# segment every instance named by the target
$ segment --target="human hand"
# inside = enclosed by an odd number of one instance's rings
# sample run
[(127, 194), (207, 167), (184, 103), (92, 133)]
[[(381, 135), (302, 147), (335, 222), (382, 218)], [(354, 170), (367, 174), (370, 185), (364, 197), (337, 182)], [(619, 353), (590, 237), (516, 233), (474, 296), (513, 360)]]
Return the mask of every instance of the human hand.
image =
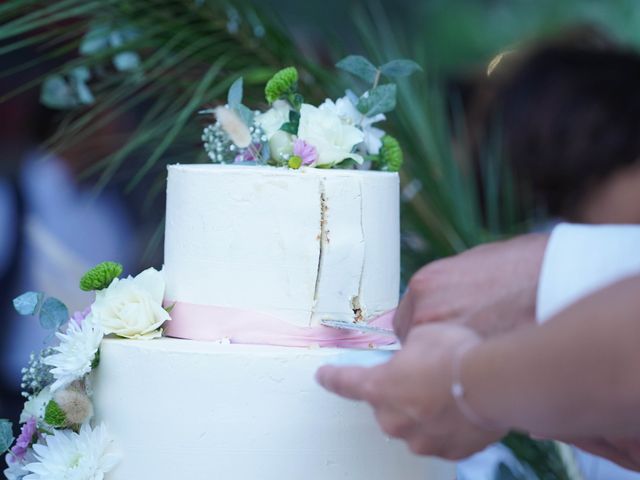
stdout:
[(376, 418), (382, 429), (389, 435), (406, 440), (413, 453), (438, 456), (449, 459), (460, 459), (478, 451), (502, 437), (507, 431), (487, 431), (471, 423), (460, 411), (451, 393), (453, 378), (453, 361), (459, 349), (479, 342), (480, 338), (474, 331), (462, 326), (447, 324), (417, 326), (410, 332), (402, 349), (387, 363), (372, 368), (324, 366), (319, 369), (316, 376), (319, 383), (330, 391), (347, 398), (368, 402), (374, 409)]
[(420, 324), (447, 321), (466, 325), (485, 336), (507, 331), (521, 325), (534, 322), (537, 285), (544, 253), (548, 239), (547, 234), (529, 234), (509, 240), (482, 245), (455, 256), (432, 262), (424, 267), (414, 275), (409, 284), (409, 289), (401, 301), (394, 318), (394, 330), (402, 341), (413, 326)]

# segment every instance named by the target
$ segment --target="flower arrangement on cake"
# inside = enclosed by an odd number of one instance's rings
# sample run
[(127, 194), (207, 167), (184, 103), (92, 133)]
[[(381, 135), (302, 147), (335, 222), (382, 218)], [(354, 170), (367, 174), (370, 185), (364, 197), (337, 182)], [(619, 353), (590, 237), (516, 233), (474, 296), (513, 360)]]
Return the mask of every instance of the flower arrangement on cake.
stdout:
[(99, 349), (103, 338), (107, 335), (133, 339), (152, 339), (162, 336), (162, 324), (170, 319), (169, 312), (163, 306), (165, 283), (161, 272), (151, 268), (134, 277), (119, 278), (123, 270), (122, 266), (113, 262), (103, 262), (88, 272), (80, 280), (80, 288), (85, 291), (95, 291), (95, 299), (91, 306), (70, 316), (67, 307), (58, 299), (46, 296), (41, 292), (27, 292), (14, 299), (14, 306), (19, 315), (38, 316), (41, 326), (51, 332), (50, 338), (58, 340), (54, 344), (31, 356), (28, 366), (23, 369), (22, 393), (26, 400), (19, 420), (22, 426), (18, 437), (14, 439), (11, 422), (0, 420), (0, 454), (8, 452), (5, 458), (8, 466), (4, 473), (8, 480), (53, 480), (67, 478), (99, 480), (118, 463), (120, 456), (104, 424), (91, 425), (93, 414), (90, 372), (99, 365)]
[(205, 150), (213, 163), (267, 165), (298, 169), (302, 167), (333, 168), (363, 168), (397, 172), (402, 164), (402, 151), (397, 140), (375, 125), (387, 119), (385, 114), (395, 109), (397, 85), (393, 82), (381, 83), (383, 79), (395, 79), (409, 76), (422, 69), (415, 62), (405, 59), (392, 60), (378, 67), (362, 56), (350, 55), (335, 65), (365, 82), (367, 86), (360, 95), (348, 89), (344, 96), (335, 100), (327, 98), (319, 107), (306, 103), (298, 90), (299, 75), (295, 67), (287, 67), (277, 72), (265, 85), (265, 99), (269, 107), (266, 111), (252, 110), (243, 104), (243, 81), (241, 76), (230, 87), (225, 105), (201, 110), (201, 114), (214, 116), (216, 122), (206, 125), (202, 137)]

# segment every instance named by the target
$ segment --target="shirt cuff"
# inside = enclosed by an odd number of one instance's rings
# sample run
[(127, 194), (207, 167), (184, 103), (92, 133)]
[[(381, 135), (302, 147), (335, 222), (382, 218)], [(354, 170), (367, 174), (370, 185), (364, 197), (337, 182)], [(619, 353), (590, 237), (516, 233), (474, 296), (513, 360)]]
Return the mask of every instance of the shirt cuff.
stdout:
[(536, 308), (536, 318), (539, 323), (543, 323), (576, 301), (610, 284), (629, 276), (640, 273), (640, 225), (594, 225), (560, 224), (553, 231), (549, 239), (545, 253), (538, 286)]

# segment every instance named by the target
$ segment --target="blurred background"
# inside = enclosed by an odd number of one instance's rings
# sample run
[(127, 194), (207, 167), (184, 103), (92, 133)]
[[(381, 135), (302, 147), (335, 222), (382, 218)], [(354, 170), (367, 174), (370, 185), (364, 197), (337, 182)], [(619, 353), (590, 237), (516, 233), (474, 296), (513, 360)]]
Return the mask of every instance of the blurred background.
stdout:
[[(448, 0), (347, 1), (343, 0), (261, 1), (184, 0), (66, 0), (52, 1), (11, 0), (0, 3), (0, 320), (0, 418), (16, 419), (20, 408), (20, 371), (31, 351), (38, 351), (46, 340), (36, 321), (14, 315), (10, 300), (24, 290), (39, 290), (64, 300), (72, 310), (82, 310), (91, 300), (76, 287), (81, 274), (105, 258), (121, 262), (128, 273), (162, 264), (165, 165), (208, 161), (200, 144), (201, 123), (196, 113), (202, 105), (222, 100), (231, 82), (241, 74), (245, 81), (245, 98), (262, 99), (261, 88), (275, 70), (295, 64), (301, 72), (301, 91), (311, 100), (340, 96), (349, 82), (332, 67), (345, 54), (363, 54), (377, 64), (396, 58), (411, 58), (425, 71), (399, 83), (398, 107), (384, 125), (402, 144), (406, 163), (402, 170), (402, 267), (404, 280), (426, 262), (458, 252), (477, 244), (546, 226), (550, 216), (515, 179), (499, 148), (472, 149), (473, 110), (481, 101), (488, 73), (506, 55), (548, 39), (605, 37), (626, 47), (640, 47), (640, 4), (634, 0)], [(551, 442), (535, 442), (514, 434), (503, 442), (525, 464), (526, 477), (502, 469), (497, 478), (568, 478), (559, 450)]]

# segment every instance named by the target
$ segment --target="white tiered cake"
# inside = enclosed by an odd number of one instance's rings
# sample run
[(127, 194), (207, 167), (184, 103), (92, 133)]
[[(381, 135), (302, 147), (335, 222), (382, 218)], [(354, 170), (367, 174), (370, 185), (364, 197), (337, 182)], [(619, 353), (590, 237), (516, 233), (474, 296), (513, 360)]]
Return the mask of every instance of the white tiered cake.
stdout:
[(369, 339), (352, 334), (343, 337), (319, 323), (323, 318), (365, 322), (397, 305), (399, 285), (399, 236), (398, 179), (396, 174), (360, 171), (207, 165), (187, 165), (169, 167), (165, 253), (166, 298), (174, 307), (167, 333), (191, 340), (165, 338), (151, 341), (105, 339), (101, 348), (101, 362), (94, 379), (94, 401), (97, 420), (104, 420), (125, 456), (107, 480), (187, 478), (193, 480), (328, 480), (344, 478), (359, 480), (435, 480), (455, 478), (455, 469), (449, 462), (411, 455), (404, 445), (382, 435), (368, 406), (340, 398), (323, 391), (313, 380), (316, 369), (350, 351), (343, 348), (317, 348), (322, 345), (367, 347)]

